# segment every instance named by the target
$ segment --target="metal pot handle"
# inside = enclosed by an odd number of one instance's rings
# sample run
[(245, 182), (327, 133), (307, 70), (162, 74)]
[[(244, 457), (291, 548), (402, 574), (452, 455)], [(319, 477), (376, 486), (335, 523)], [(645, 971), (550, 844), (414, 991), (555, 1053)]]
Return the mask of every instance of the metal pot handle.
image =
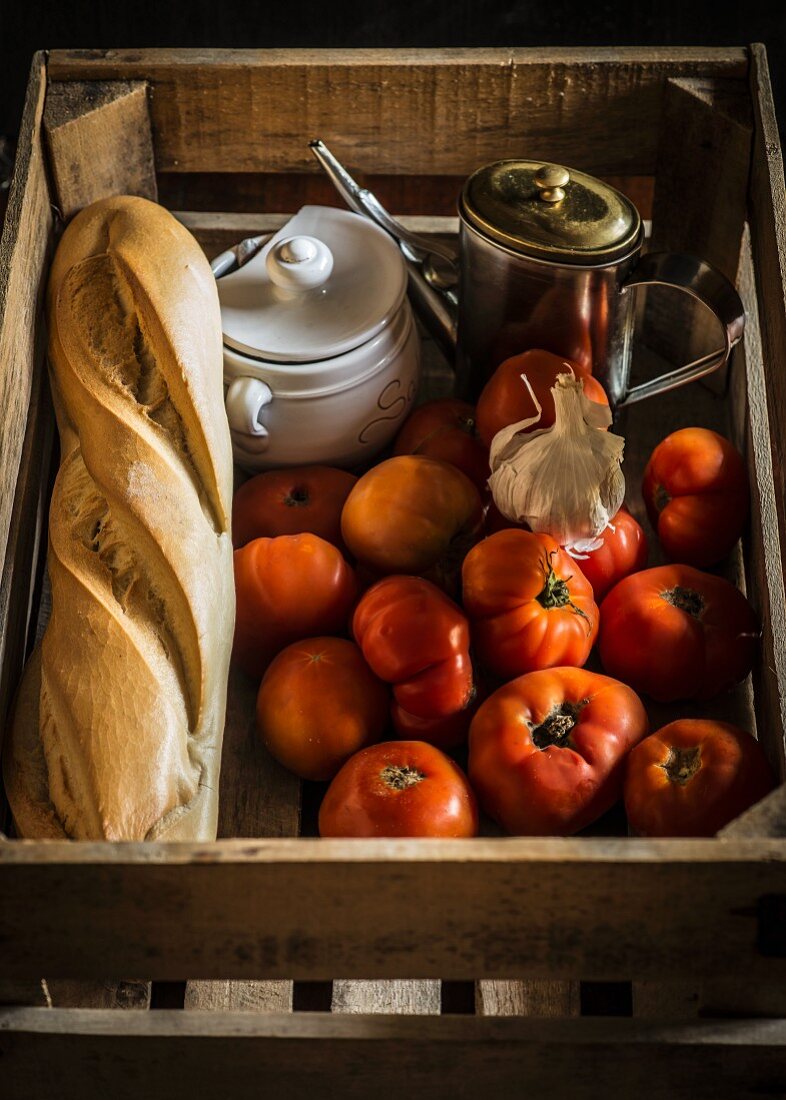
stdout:
[(741, 338), (744, 327), (745, 317), (743, 304), (733, 284), (715, 267), (695, 256), (685, 253), (656, 252), (644, 255), (622, 287), (623, 292), (635, 286), (650, 285), (664, 285), (680, 289), (699, 301), (715, 314), (723, 329), (724, 346), (688, 364), (629, 389), (617, 407), (623, 407), (678, 387), (715, 371), (727, 361), (732, 348)]

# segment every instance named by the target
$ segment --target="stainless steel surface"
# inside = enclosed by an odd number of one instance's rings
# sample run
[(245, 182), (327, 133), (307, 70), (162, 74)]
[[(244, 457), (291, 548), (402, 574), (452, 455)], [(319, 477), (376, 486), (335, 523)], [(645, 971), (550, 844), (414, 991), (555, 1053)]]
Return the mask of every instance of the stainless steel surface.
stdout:
[(711, 373), (725, 363), (733, 347), (742, 336), (745, 320), (744, 307), (736, 289), (717, 269), (693, 255), (681, 253), (651, 253), (644, 256), (621, 288), (624, 296), (630, 288), (649, 285), (671, 286), (688, 294), (700, 302), (715, 314), (722, 328), (723, 346), (697, 360), (629, 389), (616, 403), (616, 407), (622, 407), (673, 389)]

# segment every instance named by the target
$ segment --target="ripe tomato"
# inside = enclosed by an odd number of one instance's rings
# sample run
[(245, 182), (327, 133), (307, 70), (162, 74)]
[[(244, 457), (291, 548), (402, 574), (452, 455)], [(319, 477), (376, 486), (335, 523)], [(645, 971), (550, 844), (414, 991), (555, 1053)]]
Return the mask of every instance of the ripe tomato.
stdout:
[(406, 711), (394, 700), (391, 709), (391, 717), (396, 739), (424, 741), (446, 751), (466, 743), (471, 722), (482, 700), (485, 696), (485, 692), (475, 684), (468, 701), (464, 708), (442, 718), (421, 718)]
[(430, 401), (418, 407), (410, 416), (399, 433), (394, 446), (394, 455), (418, 454), (443, 461), (460, 469), (475, 485), (481, 493), (486, 493), (489, 474), (488, 449), (479, 441), (475, 421), (475, 411), (472, 405), (454, 398), (443, 398)]
[(639, 698), (629, 687), (608, 677), (577, 668), (563, 667), (528, 673), (501, 687), (482, 704), (470, 728), (468, 774), (484, 810), (509, 832), (518, 835), (570, 835), (587, 826), (610, 809), (622, 794), (625, 756), (648, 732), (647, 715)]
[(423, 578), (407, 576), (391, 576), (369, 588), (357, 605), (352, 624), (354, 636), (372, 670), (382, 679), (392, 684), (396, 702), (410, 714), (427, 719), (443, 718), (465, 708), (473, 696), (473, 673), (469, 653), (469, 626), (459, 607), (438, 588)]
[(482, 519), (482, 506), (478, 491), (469, 479), (455, 467), (443, 462), (418, 455), (403, 455), (389, 459), (374, 467), (359, 480), (347, 499), (342, 515), (342, 533), (347, 546), (359, 561), (383, 574), (397, 573), (422, 574), (434, 569), (450, 570), (456, 557), (460, 560), (466, 547), (478, 537)]
[(305, 534), (256, 539), (234, 553), (234, 562), (237, 611), (233, 651), (233, 659), (248, 675), (260, 677), (271, 660), (285, 646), (299, 639), (320, 634), (338, 633), (344, 630), (356, 595), (356, 582), (354, 572), (334, 546), (315, 535)]
[(509, 679), (522, 673), (559, 665), (583, 665), (587, 660), (598, 630), (598, 609), (592, 597), (592, 589), (578, 565), (549, 536), (511, 528), (492, 535), (473, 548), (465, 559), (462, 572), (464, 605), (471, 622), (472, 638), (482, 664), (499, 677)]
[(331, 784), (319, 810), (319, 832), (322, 837), (470, 837), (477, 835), (478, 821), (476, 800), (464, 774), (454, 762), (434, 746), (419, 741), (393, 741), (371, 746), (349, 758)]
[(730, 551), (744, 530), (749, 510), (748, 474), (742, 457), (729, 441), (712, 431), (701, 428), (685, 428), (671, 434), (655, 448), (646, 467), (642, 489), (650, 520), (668, 557), (699, 567), (709, 567), (722, 560)]
[(624, 791), (626, 812), (631, 829), (640, 836), (711, 836), (767, 794), (775, 785), (774, 775), (760, 745), (749, 733), (728, 723), (705, 719), (681, 719), (667, 725), (641, 742), (628, 757)]
[(256, 708), (257, 730), (268, 750), (281, 763), (303, 779), (317, 781), (330, 780), (352, 754), (382, 737), (389, 723), (389, 688), (370, 671), (357, 645), (347, 640), (333, 637), (318, 637), (294, 643), (278, 654), (267, 669), (259, 690)]
[(484, 388), (478, 401), (476, 413), (477, 427), (483, 443), (489, 448), (495, 435), (504, 427), (537, 415), (537, 409), (529, 388), (522, 379), (522, 375), (526, 376), (542, 410), (540, 419), (527, 430), (534, 431), (551, 427), (555, 419), (555, 407), (551, 391), (559, 374), (572, 372), (584, 382), (584, 392), (588, 398), (600, 404), (608, 405), (608, 399), (600, 383), (586, 370), (576, 363), (542, 350), (530, 350), (507, 360), (498, 367)]
[(315, 534), (343, 550), (340, 526), (341, 513), (345, 500), (358, 478), (346, 471), (324, 466), (308, 466), (260, 473), (244, 483), (234, 495), (232, 517), (234, 546), (239, 549), (254, 538), (309, 533)]
[(634, 573), (617, 584), (606, 597), (601, 607), (600, 654), (605, 671), (658, 700), (707, 699), (724, 691), (747, 676), (754, 662), (760, 630), (754, 612), (741, 592), (724, 579), (703, 573), (688, 565), (667, 565)]
[(627, 509), (622, 507), (602, 534), (603, 544), (598, 549), (576, 556), (583, 574), (591, 584), (596, 602), (600, 602), (610, 589), (623, 578), (644, 568), (648, 555), (648, 543), (643, 529)]

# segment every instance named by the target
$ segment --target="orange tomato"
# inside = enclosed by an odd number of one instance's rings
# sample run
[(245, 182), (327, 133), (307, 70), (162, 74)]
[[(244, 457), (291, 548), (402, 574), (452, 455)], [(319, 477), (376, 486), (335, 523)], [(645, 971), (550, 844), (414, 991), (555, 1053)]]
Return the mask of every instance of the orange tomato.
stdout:
[(472, 405), (454, 398), (443, 398), (426, 402), (414, 410), (400, 431), (394, 445), (394, 455), (418, 454), (446, 462), (460, 469), (475, 485), (481, 493), (486, 493), (489, 474), (488, 450), (479, 440), (475, 420), (475, 410)]
[(408, 713), (424, 719), (441, 719), (465, 709), (474, 697), (473, 671), (469, 653), (469, 625), (460, 608), (437, 587), (423, 578), (407, 576), (392, 576), (383, 579), (364, 593), (355, 610), (352, 625), (354, 636), (368, 664), (380, 678), (392, 684), (396, 702)]
[(342, 533), (347, 546), (360, 562), (383, 575), (394, 573), (408, 574), (451, 573), (466, 548), (478, 537), (482, 520), (482, 506), (478, 491), (469, 479), (455, 467), (444, 462), (418, 455), (402, 455), (384, 461), (361, 477), (349, 495), (342, 513)]
[(470, 619), (472, 640), (482, 664), (497, 676), (508, 680), (525, 672), (561, 665), (583, 665), (587, 660), (598, 630), (598, 609), (594, 601), (591, 586), (576, 563), (549, 536), (512, 528), (497, 532), (475, 546), (465, 558), (462, 573), (464, 607)]
[(434, 746), (419, 741), (391, 741), (369, 747), (351, 757), (333, 780), (323, 800), (319, 815), (319, 832), (322, 837), (467, 837), (477, 835), (478, 821), (476, 800), (464, 774), (454, 762)]
[(275, 654), (293, 641), (315, 635), (339, 633), (346, 629), (348, 618), (356, 597), (357, 586), (353, 570), (334, 546), (317, 536), (306, 534), (256, 539), (234, 553), (234, 562), (237, 608), (233, 653), (233, 659), (248, 675), (260, 677)]
[(315, 534), (343, 550), (340, 523), (343, 505), (357, 478), (346, 471), (326, 466), (308, 466), (264, 472), (253, 477), (239, 487), (234, 497), (232, 518), (234, 547), (239, 548), (255, 538), (308, 533)]
[(279, 762), (303, 779), (315, 781), (330, 780), (352, 754), (381, 738), (389, 724), (389, 689), (370, 670), (357, 646), (348, 640), (332, 637), (317, 637), (294, 643), (279, 653), (268, 667), (259, 689), (256, 708), (257, 730), (266, 747)]
[(730, 442), (715, 432), (702, 428), (685, 428), (672, 433), (655, 448), (645, 470), (642, 490), (650, 520), (668, 557), (700, 568), (714, 565), (726, 557), (744, 531), (749, 509), (748, 473), (742, 457)]
[(522, 379), (522, 375), (526, 376), (542, 411), (539, 420), (526, 430), (533, 431), (552, 427), (555, 419), (554, 401), (551, 391), (558, 375), (572, 371), (583, 381), (585, 394), (591, 400), (608, 406), (608, 400), (602, 386), (589, 372), (578, 364), (543, 350), (530, 350), (507, 360), (498, 367), (484, 388), (477, 403), (476, 418), (479, 435), (485, 445), (489, 448), (495, 435), (504, 427), (537, 415), (537, 409), (529, 388)]
[(469, 777), (484, 810), (508, 832), (518, 835), (570, 835), (589, 825), (612, 807), (622, 794), (625, 756), (647, 733), (648, 719), (640, 699), (629, 687), (610, 678), (578, 668), (564, 667), (528, 673), (500, 688), (481, 705), (470, 727)]
[(728, 723), (706, 719), (681, 719), (667, 725), (641, 742), (628, 757), (624, 791), (626, 813), (632, 830), (640, 836), (712, 836), (775, 787), (775, 777), (760, 745), (748, 732)]

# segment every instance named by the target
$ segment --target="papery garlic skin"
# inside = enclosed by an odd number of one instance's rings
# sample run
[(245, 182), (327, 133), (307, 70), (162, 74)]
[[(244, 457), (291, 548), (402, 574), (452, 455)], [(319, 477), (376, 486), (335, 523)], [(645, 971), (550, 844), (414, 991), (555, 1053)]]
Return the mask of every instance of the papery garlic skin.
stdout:
[(551, 392), (554, 398), (556, 417), (553, 427), (526, 432), (541, 416), (540, 405), (536, 417), (507, 426), (494, 436), (490, 451), (491, 476), (489, 482), (494, 502), (501, 513), (514, 522), (528, 524), (532, 530), (547, 533), (567, 549), (585, 553), (602, 545), (600, 536), (624, 502), (625, 484), (621, 468), (625, 439), (605, 430), (611, 423), (611, 409), (588, 399), (583, 393), (583, 381), (568, 373), (559, 375)]

